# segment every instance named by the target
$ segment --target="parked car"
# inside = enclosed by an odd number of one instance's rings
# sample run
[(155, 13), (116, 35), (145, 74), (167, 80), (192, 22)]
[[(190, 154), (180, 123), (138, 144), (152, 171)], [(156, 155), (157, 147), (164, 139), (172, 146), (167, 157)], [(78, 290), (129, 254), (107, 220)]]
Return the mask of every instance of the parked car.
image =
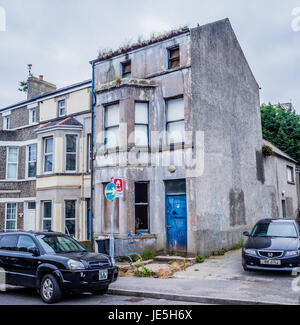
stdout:
[(258, 222), (254, 227), (251, 234), (244, 232), (245, 236), (249, 237), (243, 248), (242, 257), (242, 263), (244, 270), (270, 270), (291, 271), (295, 268), (300, 266), (300, 250), (299, 225), (295, 220), (283, 219), (265, 219)]
[(110, 283), (117, 280), (118, 276), (118, 269), (113, 259), (106, 255), (95, 253), (90, 253), (73, 238), (64, 234), (52, 232), (31, 232), (19, 231), (17, 232), (4, 232), (0, 233), (0, 271), (5, 272), (6, 284), (36, 288), (45, 303), (53, 303), (60, 300), (63, 292), (75, 293), (80, 292), (91, 292), (95, 294), (106, 294)]

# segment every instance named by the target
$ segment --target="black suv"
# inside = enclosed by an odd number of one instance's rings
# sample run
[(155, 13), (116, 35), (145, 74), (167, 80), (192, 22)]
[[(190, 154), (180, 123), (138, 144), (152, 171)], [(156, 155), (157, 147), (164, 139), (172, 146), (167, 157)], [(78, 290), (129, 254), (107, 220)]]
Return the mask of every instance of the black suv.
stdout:
[(6, 284), (19, 286), (36, 288), (40, 294), (45, 303), (53, 303), (60, 300), (63, 292), (75, 293), (80, 292), (91, 292), (95, 294), (106, 294), (109, 284), (117, 280), (118, 274), (118, 270), (113, 259), (106, 255), (95, 253), (90, 253), (75, 240), (68, 236), (60, 233), (50, 232), (31, 232), (19, 231), (17, 232), (0, 232), (0, 273), (5, 273), (6, 277)]

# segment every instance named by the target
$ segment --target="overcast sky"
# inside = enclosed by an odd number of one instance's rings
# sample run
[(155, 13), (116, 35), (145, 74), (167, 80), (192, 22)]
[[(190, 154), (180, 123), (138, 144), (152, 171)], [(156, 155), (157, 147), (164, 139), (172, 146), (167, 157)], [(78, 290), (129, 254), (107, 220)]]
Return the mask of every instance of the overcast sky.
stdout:
[(33, 73), (37, 76), (42, 73), (46, 80), (60, 87), (91, 78), (90, 60), (96, 58), (99, 48), (116, 48), (125, 43), (136, 40), (141, 34), (147, 39), (152, 32), (160, 32), (188, 24), (192, 27), (228, 17), (231, 22), (246, 56), (257, 80), (261, 87), (261, 102), (274, 103), (292, 101), (298, 113), (300, 113), (300, 32), (293, 31), (291, 24), (296, 17), (292, 15), (292, 9), (300, 7), (300, 0), (170, 0), (50, 0), (0, 0), (0, 30), (1, 28), (1, 6), (6, 11), (6, 31), (0, 31), (0, 108), (25, 99), (25, 94), (18, 91), (19, 81), (27, 79), (27, 63), (33, 64)]

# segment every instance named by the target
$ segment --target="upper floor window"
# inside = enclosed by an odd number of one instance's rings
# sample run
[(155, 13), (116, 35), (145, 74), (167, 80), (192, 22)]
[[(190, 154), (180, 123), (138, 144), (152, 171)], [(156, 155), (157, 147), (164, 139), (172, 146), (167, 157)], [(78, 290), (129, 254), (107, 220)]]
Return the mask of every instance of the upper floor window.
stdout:
[(130, 60), (125, 62), (124, 62), (120, 65), (122, 65), (122, 77), (125, 78), (130, 78), (131, 76), (131, 62)]
[(62, 100), (58, 101), (58, 106), (59, 116), (61, 117), (66, 115), (66, 102), (65, 100)]
[(75, 135), (66, 135), (66, 171), (76, 171), (76, 167), (77, 141), (77, 136)]
[(184, 133), (185, 129), (184, 124), (184, 101), (183, 97), (182, 97), (174, 99), (166, 100), (166, 123), (167, 139), (167, 143), (168, 145), (173, 144), (183, 144), (184, 142)]
[(140, 147), (147, 147), (149, 144), (149, 106), (148, 102), (136, 102), (135, 105), (135, 146)]
[(36, 176), (36, 151), (37, 145), (35, 144), (31, 145), (28, 145), (27, 148), (28, 151), (27, 152), (28, 161), (27, 164), (28, 164), (27, 169), (27, 177), (31, 178)]
[(34, 109), (30, 109), (29, 112), (29, 124), (32, 124), (37, 122), (37, 108), (32, 108)]
[(11, 119), (9, 115), (8, 116), (4, 116), (3, 119), (3, 129), (5, 130), (9, 130), (10, 128), (10, 123)]
[(290, 183), (294, 183), (295, 179), (294, 181), (294, 168), (290, 166), (287, 166), (287, 181)]
[(168, 51), (168, 68), (170, 69), (175, 68), (180, 66), (180, 50), (179, 46), (175, 46), (177, 47), (170, 48)]
[(7, 150), (7, 179), (17, 179), (18, 171), (18, 147), (8, 147)]
[(50, 138), (44, 138), (44, 172), (52, 172), (53, 170), (53, 137), (48, 137)]
[(109, 105), (105, 107), (105, 119), (104, 124), (105, 138), (104, 143), (107, 149), (115, 148), (119, 146), (119, 104), (112, 104), (114, 105)]

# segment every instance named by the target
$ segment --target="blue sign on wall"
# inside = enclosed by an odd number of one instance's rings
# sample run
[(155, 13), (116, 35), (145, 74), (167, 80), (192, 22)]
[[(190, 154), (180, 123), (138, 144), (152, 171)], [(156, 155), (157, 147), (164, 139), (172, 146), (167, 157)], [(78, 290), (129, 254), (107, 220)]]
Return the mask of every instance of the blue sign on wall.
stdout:
[(110, 201), (114, 200), (115, 196), (116, 198), (117, 192), (117, 188), (115, 184), (114, 183), (110, 183), (106, 186), (105, 190), (105, 194), (106, 198)]

